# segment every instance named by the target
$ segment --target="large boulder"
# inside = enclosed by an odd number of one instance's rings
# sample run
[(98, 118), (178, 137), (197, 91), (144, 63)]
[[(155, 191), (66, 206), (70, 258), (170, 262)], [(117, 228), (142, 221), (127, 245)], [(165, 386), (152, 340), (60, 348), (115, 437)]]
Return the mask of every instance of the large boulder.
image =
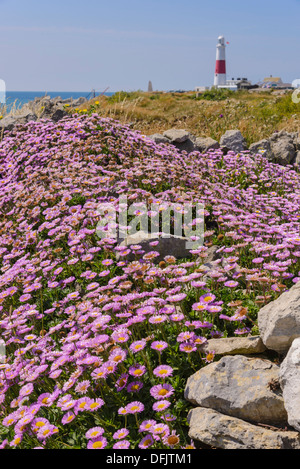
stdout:
[(188, 415), (189, 429), (189, 437), (196, 441), (199, 441), (209, 446), (222, 449), (300, 449), (300, 436), (298, 432), (294, 431), (282, 431), (251, 424), (240, 419), (228, 416), (211, 409), (198, 407), (191, 410)]
[(195, 405), (213, 409), (224, 414), (254, 423), (260, 423), (274, 425), (287, 421), (287, 415), (280, 389), (269, 384), (278, 382), (279, 367), (270, 361), (259, 358), (250, 358), (240, 355), (230, 356), (223, 356), (218, 362), (211, 363), (188, 378), (184, 395), (187, 400)]
[(281, 363), (279, 375), (280, 383), (283, 393), (284, 404), (288, 415), (288, 423), (300, 433), (300, 338), (296, 338), (293, 342), (284, 361)]
[(269, 349), (274, 350), (281, 354), (286, 353), (295, 338), (300, 337), (300, 284), (297, 283), (289, 290), (281, 294), (276, 300), (269, 303), (258, 312), (258, 325), (261, 337), (265, 346)]
[(254, 143), (249, 147), (249, 151), (253, 154), (260, 154), (264, 156), (271, 161), (282, 165), (286, 165), (296, 163), (297, 153), (300, 149), (299, 144), (299, 138), (297, 133), (289, 133), (283, 130), (279, 132), (274, 132), (272, 136), (268, 139), (264, 139), (260, 141)]
[(220, 140), (220, 147), (225, 151), (233, 151), (238, 153), (239, 152), (245, 151), (247, 149), (247, 145), (245, 140), (243, 136), (239, 130), (227, 130)]
[(220, 148), (220, 146), (218, 142), (210, 137), (197, 137), (195, 143), (195, 149), (200, 152), (203, 153), (204, 153), (210, 150), (214, 150)]
[(264, 139), (250, 145), (249, 150), (252, 154), (258, 154), (262, 155), (268, 159), (268, 160), (273, 161), (274, 157), (271, 147), (271, 143), (268, 139)]
[(295, 136), (294, 134), (290, 134), (284, 131), (280, 131), (282, 132), (275, 133), (270, 139), (273, 156), (275, 162), (284, 165), (291, 164), (296, 156), (296, 151), (294, 143)]
[(169, 129), (163, 133), (163, 136), (167, 138), (170, 142), (171, 143), (182, 143), (189, 139), (190, 138), (190, 134), (188, 131), (181, 129)]
[(163, 137), (164, 137), (169, 141), (167, 142), (161, 142), (164, 143), (170, 143), (175, 146), (178, 150), (183, 151), (190, 153), (196, 150), (196, 144), (195, 146), (196, 139), (197, 138), (187, 131), (182, 129), (169, 129), (163, 133)]

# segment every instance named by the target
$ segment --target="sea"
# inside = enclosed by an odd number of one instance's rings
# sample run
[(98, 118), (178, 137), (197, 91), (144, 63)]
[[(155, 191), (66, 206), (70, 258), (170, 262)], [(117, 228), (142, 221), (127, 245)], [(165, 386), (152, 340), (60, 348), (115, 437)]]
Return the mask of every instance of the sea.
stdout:
[[(64, 100), (70, 98), (76, 99), (80, 97), (85, 97), (89, 99), (92, 95), (91, 91), (71, 92), (62, 92), (56, 91), (52, 92), (36, 91), (6, 91), (6, 104), (8, 112), (13, 105), (17, 108), (22, 107), (26, 103), (32, 101), (37, 97), (42, 97), (46, 95), (50, 96), (51, 98), (60, 97)], [(96, 91), (95, 94), (96, 96), (103, 95), (107, 96), (111, 96), (115, 93), (111, 92)]]

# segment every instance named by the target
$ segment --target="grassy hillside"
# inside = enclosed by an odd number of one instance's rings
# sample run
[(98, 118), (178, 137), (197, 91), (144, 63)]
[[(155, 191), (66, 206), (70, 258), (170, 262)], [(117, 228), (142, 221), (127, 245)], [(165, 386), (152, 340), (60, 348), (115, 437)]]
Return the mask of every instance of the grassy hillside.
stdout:
[(276, 130), (300, 131), (300, 104), (293, 103), (290, 92), (282, 96), (277, 96), (275, 91), (257, 92), (207, 92), (197, 98), (195, 93), (169, 93), (157, 92), (153, 93), (137, 92), (119, 92), (111, 97), (101, 96), (91, 101), (88, 106), (84, 105), (78, 109), (80, 113), (88, 111), (98, 112), (101, 116), (114, 118), (123, 122), (132, 123), (133, 129), (142, 131), (146, 136), (172, 128), (183, 128), (198, 136), (210, 136), (218, 140), (227, 129), (237, 128), (241, 131), (249, 144), (267, 137)]

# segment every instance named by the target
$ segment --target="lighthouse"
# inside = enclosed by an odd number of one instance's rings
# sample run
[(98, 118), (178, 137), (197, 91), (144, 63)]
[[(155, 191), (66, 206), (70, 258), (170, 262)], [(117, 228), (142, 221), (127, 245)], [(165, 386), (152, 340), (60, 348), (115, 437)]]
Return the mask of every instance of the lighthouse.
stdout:
[(226, 59), (225, 48), (226, 48), (224, 36), (219, 36), (218, 40), (216, 56), (216, 64), (214, 82), (214, 86), (219, 87), (217, 86), (222, 86), (226, 85)]

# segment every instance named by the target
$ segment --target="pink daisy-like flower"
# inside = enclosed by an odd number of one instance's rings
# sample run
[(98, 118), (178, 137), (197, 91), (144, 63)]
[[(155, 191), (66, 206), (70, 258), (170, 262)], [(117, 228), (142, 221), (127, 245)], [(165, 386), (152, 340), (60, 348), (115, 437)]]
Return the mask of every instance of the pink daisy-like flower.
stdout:
[(181, 351), (187, 353), (191, 353), (197, 351), (197, 348), (193, 342), (184, 342), (180, 344), (179, 349)]
[(128, 413), (128, 411), (126, 407), (120, 407), (118, 410), (118, 414), (121, 415), (127, 415)]
[(91, 384), (89, 380), (85, 380), (85, 381), (78, 383), (76, 387), (75, 386), (75, 391), (80, 394), (85, 394), (88, 390)]
[(67, 299), (72, 300), (77, 299), (80, 295), (78, 291), (74, 291), (76, 292), (69, 293), (67, 296)]
[(168, 344), (166, 342), (162, 341), (155, 341), (151, 343), (151, 348), (154, 350), (158, 351), (160, 353), (168, 347)]
[(76, 417), (74, 413), (70, 411), (66, 413), (63, 417), (61, 421), (63, 425), (71, 423)]
[(37, 433), (37, 437), (40, 441), (44, 441), (50, 437), (54, 434), (58, 433), (59, 429), (55, 426), (50, 424), (48, 424), (43, 427), (39, 429)]
[(157, 412), (162, 412), (168, 408), (171, 404), (169, 401), (165, 400), (159, 400), (159, 401), (153, 404), (152, 409)]
[(169, 384), (167, 384), (159, 385), (161, 384), (153, 386), (150, 390), (150, 393), (154, 399), (158, 400), (162, 400), (170, 397), (174, 392), (174, 388)]
[(113, 264), (115, 262), (111, 259), (106, 259), (102, 261), (102, 265), (108, 266)]
[(89, 441), (87, 447), (87, 449), (103, 449), (106, 447), (108, 443), (106, 438), (102, 436), (101, 436), (97, 438)]
[(29, 294), (22, 295), (19, 299), (20, 302), (27, 302), (31, 297), (32, 296), (28, 293)]
[(38, 337), (34, 334), (31, 334), (27, 335), (23, 338), (28, 341), (32, 341), (36, 339)]
[(109, 357), (109, 361), (116, 363), (120, 363), (124, 361), (125, 360), (127, 355), (127, 351), (121, 348), (122, 347), (117, 347), (111, 351)]
[(101, 427), (93, 427), (87, 431), (85, 435), (87, 439), (91, 439), (94, 440), (102, 436), (105, 430)]
[(144, 409), (144, 404), (138, 401), (133, 401), (133, 402), (128, 404), (125, 408), (128, 413), (133, 414), (139, 413), (143, 411)]
[(236, 281), (228, 281), (224, 283), (224, 285), (225, 287), (234, 288), (238, 286), (240, 284)]
[(119, 441), (113, 445), (113, 449), (116, 449), (125, 450), (130, 448), (130, 442), (127, 440), (121, 440)]
[(175, 322), (179, 322), (183, 320), (185, 317), (183, 313), (174, 313), (170, 315), (170, 319)]
[(87, 410), (89, 406), (92, 401), (90, 398), (85, 397), (83, 398), (78, 399), (76, 405), (75, 409), (76, 413), (81, 412), (83, 412)]
[(91, 373), (91, 377), (95, 380), (102, 379), (106, 379), (108, 375), (108, 371), (105, 369), (101, 368), (97, 368)]
[(136, 364), (136, 365), (131, 366), (128, 371), (130, 375), (135, 377), (139, 377), (144, 375), (146, 371), (146, 367), (143, 365)]
[(42, 428), (50, 423), (49, 422), (47, 419), (46, 419), (42, 417), (37, 417), (39, 418), (35, 418), (31, 423), (31, 427), (33, 432), (36, 433)]
[(155, 315), (149, 318), (149, 323), (154, 324), (159, 324), (164, 322), (169, 318), (165, 315)]
[(194, 338), (195, 334), (194, 332), (186, 331), (182, 332), (177, 336), (177, 342), (181, 343), (192, 339)]
[(199, 303), (203, 303), (205, 304), (213, 302), (215, 300), (216, 296), (210, 293), (206, 293), (208, 294), (205, 294), (201, 296), (199, 301), (201, 302)]
[(22, 398), (23, 397), (30, 395), (33, 391), (34, 387), (32, 383), (28, 383), (30, 384), (25, 385), (22, 387), (21, 388), (19, 394)]
[(120, 440), (126, 438), (129, 434), (129, 430), (125, 428), (123, 428), (121, 429), (116, 431), (113, 435), (113, 439), (118, 440)]
[(205, 311), (207, 309), (207, 305), (203, 303), (199, 302), (198, 303), (194, 303), (192, 306), (192, 309), (195, 311)]
[(146, 449), (152, 446), (154, 442), (154, 440), (152, 436), (150, 435), (146, 435), (140, 442), (138, 446), (141, 449)]
[(127, 391), (132, 393), (140, 391), (143, 387), (143, 383), (139, 381), (138, 381), (130, 383), (127, 387)]
[(87, 410), (94, 411), (98, 410), (100, 408), (104, 405), (104, 403), (103, 399), (99, 398), (96, 399), (91, 401), (88, 406), (87, 409)]
[(94, 282), (90, 284), (86, 287), (87, 291), (93, 290), (94, 289), (98, 287), (99, 285), (99, 283), (95, 282)]
[(152, 419), (150, 420), (146, 420), (141, 423), (139, 427), (139, 432), (151, 432), (151, 430), (156, 423), (157, 425), (157, 421)]
[(173, 375), (173, 368), (167, 365), (160, 365), (153, 370), (153, 374), (158, 377), (165, 378)]
[(22, 442), (23, 436), (20, 432), (20, 434), (15, 435), (14, 439), (10, 442), (10, 447), (15, 447), (19, 445)]
[(169, 435), (170, 431), (169, 427), (167, 424), (161, 423), (157, 423), (153, 428), (151, 433), (154, 435), (160, 435), (164, 436)]
[(115, 385), (118, 392), (125, 388), (129, 375), (127, 374), (122, 374), (118, 380), (117, 381)]
[(187, 295), (184, 293), (178, 293), (180, 294), (176, 294), (168, 297), (167, 300), (168, 301), (173, 303), (174, 301), (174, 303), (182, 301), (185, 299)]
[(144, 339), (140, 340), (139, 340), (132, 343), (129, 348), (134, 353), (136, 353), (144, 349), (146, 345), (146, 340)]

